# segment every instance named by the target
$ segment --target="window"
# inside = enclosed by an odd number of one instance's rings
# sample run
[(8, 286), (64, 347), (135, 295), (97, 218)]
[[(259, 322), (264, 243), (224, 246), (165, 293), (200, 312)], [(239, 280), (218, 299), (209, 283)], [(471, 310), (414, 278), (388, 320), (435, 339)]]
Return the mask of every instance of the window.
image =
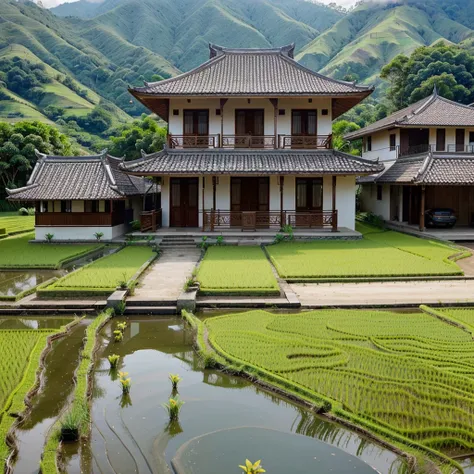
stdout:
[(68, 213), (72, 212), (72, 201), (70, 200), (65, 200), (61, 201), (61, 212), (64, 213)]
[(445, 151), (446, 143), (446, 129), (437, 129), (436, 142), (436, 151)]
[(209, 110), (184, 110), (184, 122), (183, 127), (184, 135), (208, 135), (209, 131)]
[(104, 207), (105, 211), (103, 212), (110, 213), (111, 211), (111, 201), (107, 200), (106, 199)]
[(48, 211), (48, 201), (41, 201), (40, 213), (41, 212), (47, 213)]
[(99, 212), (99, 205), (98, 201), (85, 201), (85, 212), (94, 213)]
[(396, 149), (396, 134), (390, 134), (389, 142), (390, 150), (391, 151), (395, 151)]
[(381, 185), (377, 185), (377, 199), (378, 201), (382, 201), (383, 197), (383, 186)]
[(366, 141), (366, 151), (368, 151), (368, 152), (372, 151), (372, 138), (371, 136), (367, 136)]
[(292, 110), (292, 135), (314, 136), (317, 135), (317, 110)]

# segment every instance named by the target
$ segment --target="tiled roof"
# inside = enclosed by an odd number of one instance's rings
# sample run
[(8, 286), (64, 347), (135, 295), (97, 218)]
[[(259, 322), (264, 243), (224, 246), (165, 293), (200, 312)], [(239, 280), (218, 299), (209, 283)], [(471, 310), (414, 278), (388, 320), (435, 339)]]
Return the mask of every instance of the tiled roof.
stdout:
[(7, 190), (11, 200), (29, 201), (44, 200), (95, 200), (122, 199), (127, 196), (143, 194), (151, 185), (147, 180), (129, 176), (118, 167), (122, 160), (109, 155), (105, 152), (101, 155), (82, 157), (68, 157), (48, 156), (37, 152), (38, 160), (26, 187), (11, 190)]
[(130, 88), (131, 94), (161, 96), (203, 95), (246, 96), (253, 95), (276, 96), (301, 95), (369, 95), (374, 88), (363, 86), (358, 86), (353, 83), (335, 80), (314, 72), (298, 63), (293, 58), (294, 45), (271, 49), (233, 49), (210, 45), (210, 59), (197, 68), (173, 78), (152, 83), (145, 83), (144, 87)]
[(303, 174), (328, 174), (357, 175), (370, 174), (381, 171), (383, 167), (379, 163), (332, 150), (316, 150), (312, 151), (298, 150), (206, 150), (199, 149), (187, 150), (166, 149), (161, 152), (149, 155), (138, 160), (121, 164), (122, 170), (139, 175), (171, 175), (190, 174), (194, 175), (211, 174), (242, 174), (247, 175), (280, 174), (292, 175)]
[(358, 180), (358, 184), (366, 184), (372, 182), (379, 184), (399, 184), (430, 185), (474, 185), (474, 154), (442, 153), (430, 153), (413, 157), (397, 159), (392, 165), (386, 166), (385, 171), (375, 176), (369, 176), (370, 179), (362, 178)]
[(428, 127), (474, 127), (474, 107), (460, 104), (439, 96), (435, 89), (432, 95), (395, 113), (364, 128), (350, 133), (345, 136), (346, 139), (352, 140), (369, 135), (377, 131), (395, 127), (423, 126)]

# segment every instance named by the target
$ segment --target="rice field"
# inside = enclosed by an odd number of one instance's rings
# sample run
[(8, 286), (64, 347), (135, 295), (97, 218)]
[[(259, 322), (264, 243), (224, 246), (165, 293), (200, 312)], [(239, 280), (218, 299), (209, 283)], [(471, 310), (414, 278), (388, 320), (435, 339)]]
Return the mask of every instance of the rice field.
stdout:
[(204, 294), (261, 294), (266, 295), (279, 294), (279, 287), (270, 265), (263, 250), (259, 247), (241, 246), (225, 246), (221, 247), (210, 247), (207, 251), (198, 271), (197, 278), (200, 284), (200, 291)]
[(133, 247), (127, 247), (115, 253), (99, 259), (88, 265), (83, 267), (76, 271), (67, 275), (51, 285), (45, 291), (47, 292), (52, 290), (68, 292), (81, 291), (98, 291), (113, 292), (118, 285), (122, 282), (128, 282), (134, 275), (154, 254), (150, 247), (140, 246)]
[[(35, 226), (35, 216), (26, 216), (10, 215), (10, 213), (4, 213), (7, 215), (3, 215), (0, 212), (0, 238), (10, 235), (31, 231), (33, 231)], [(1, 229), (5, 229), (5, 234), (1, 234)]]
[(448, 258), (460, 253), (458, 249), (435, 242), (391, 231), (384, 231), (364, 224), (358, 229), (364, 232), (364, 239), (349, 241), (317, 241), (304, 243), (286, 242), (266, 247), (271, 259), (280, 276), (287, 279), (329, 279), (410, 277), (433, 276), (451, 276), (464, 274), (457, 264)]
[(28, 242), (34, 238), (34, 233), (11, 237), (0, 241), (0, 269), (24, 269), (28, 268), (57, 269), (61, 267), (64, 262), (80, 257), (86, 254), (100, 249), (104, 245), (92, 244), (41, 244), (32, 244)]
[[(278, 379), (287, 388), (311, 398), (319, 405), (325, 400), (330, 402), (333, 412), (385, 437), (407, 445), (414, 444), (441, 451), (448, 448), (474, 449), (474, 342), (469, 332), (426, 313), (397, 313), (386, 311), (337, 310), (323, 310), (297, 314), (274, 314), (263, 311), (252, 311), (205, 319), (204, 323), (208, 330), (210, 343), (219, 355), (224, 357), (234, 365), (243, 366)], [(466, 321), (474, 321), (474, 309), (460, 311), (446, 310), (446, 312)]]

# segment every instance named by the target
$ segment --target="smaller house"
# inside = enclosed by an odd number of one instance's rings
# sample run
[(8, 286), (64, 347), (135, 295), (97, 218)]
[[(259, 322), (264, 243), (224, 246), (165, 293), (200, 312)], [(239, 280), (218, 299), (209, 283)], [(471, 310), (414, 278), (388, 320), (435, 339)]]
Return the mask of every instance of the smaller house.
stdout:
[(101, 155), (77, 157), (66, 157), (50, 156), (37, 152), (38, 160), (26, 186), (18, 189), (7, 189), (10, 200), (32, 203), (36, 210), (35, 220), (36, 240), (44, 240), (47, 234), (53, 234), (55, 240), (93, 240), (95, 232), (102, 232), (104, 240), (110, 240), (125, 233), (131, 221), (139, 219), (144, 208), (161, 207), (156, 201), (158, 188), (148, 180), (127, 175), (118, 168), (123, 160), (109, 155), (104, 151)]
[(345, 138), (351, 141), (359, 139), (363, 140), (363, 158), (378, 160), (384, 167), (382, 172), (359, 178), (358, 182), (361, 187), (360, 203), (362, 211), (370, 211), (388, 221), (400, 222), (418, 226), (420, 230), (425, 230), (425, 211), (432, 208), (450, 208), (455, 211), (459, 225), (474, 225), (474, 108), (440, 97), (435, 89), (432, 95), (416, 103), (364, 128), (348, 134)]

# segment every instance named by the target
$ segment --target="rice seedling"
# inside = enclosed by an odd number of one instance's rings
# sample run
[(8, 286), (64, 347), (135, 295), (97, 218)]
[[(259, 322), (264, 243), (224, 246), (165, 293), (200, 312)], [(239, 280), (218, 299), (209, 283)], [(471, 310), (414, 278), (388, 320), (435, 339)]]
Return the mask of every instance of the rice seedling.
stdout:
[(118, 362), (120, 358), (120, 356), (116, 354), (113, 354), (108, 356), (108, 360), (110, 364), (110, 368), (113, 369), (117, 367)]
[(12, 235), (32, 231), (34, 230), (35, 220), (35, 216), (10, 216), (12, 215), (2, 216), (0, 213), (0, 227), (5, 229), (7, 235)]
[(265, 469), (262, 468), (261, 464), (261, 460), (254, 462), (256, 463), (250, 463), (252, 462), (247, 459), (246, 458), (245, 465), (239, 465), (239, 467), (243, 470), (245, 474), (255, 474), (266, 473)]
[(114, 341), (117, 342), (121, 342), (123, 339), (123, 332), (119, 330), (115, 330), (113, 331), (114, 337)]
[(178, 396), (174, 396), (176, 397), (171, 397), (168, 402), (162, 405), (165, 408), (168, 413), (170, 422), (172, 422), (178, 420), (180, 411), (184, 403)]
[(169, 374), (169, 379), (171, 382), (173, 391), (177, 391), (179, 382), (183, 379), (177, 374)]
[(261, 247), (245, 247), (215, 246), (209, 248), (199, 268), (197, 275), (201, 293), (208, 294), (279, 294), (279, 288), (271, 267)]
[[(247, 371), (265, 376), (287, 388), (314, 398), (321, 411), (333, 411), (359, 423), (437, 450), (456, 447), (474, 448), (474, 434), (471, 428), (474, 424), (474, 342), (469, 332), (426, 313), (396, 313), (385, 311), (332, 310), (297, 314), (274, 314), (263, 311), (252, 311), (209, 318), (203, 323), (208, 331), (209, 341), (216, 352), (233, 364), (246, 367)], [(465, 321), (474, 321), (474, 309), (454, 310), (442, 310)]]
[(117, 326), (117, 330), (121, 331), (123, 333), (127, 327), (127, 322), (119, 322), (121, 323), (117, 323), (116, 328)]
[(131, 384), (131, 378), (127, 377), (129, 373), (125, 372), (119, 372), (119, 382), (121, 386), (123, 395), (124, 394), (128, 394), (130, 392)]

